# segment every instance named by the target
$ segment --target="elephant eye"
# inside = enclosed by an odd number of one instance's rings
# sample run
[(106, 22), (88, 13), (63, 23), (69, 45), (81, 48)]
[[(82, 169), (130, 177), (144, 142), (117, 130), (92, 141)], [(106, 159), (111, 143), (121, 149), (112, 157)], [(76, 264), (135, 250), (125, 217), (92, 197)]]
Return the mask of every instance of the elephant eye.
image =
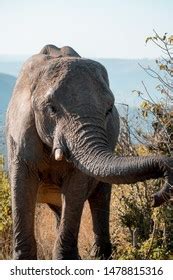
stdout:
[(57, 111), (56, 107), (52, 105), (49, 105), (49, 109), (50, 113), (51, 113), (55, 114)]
[(110, 113), (112, 112), (113, 107), (112, 107), (106, 112), (106, 116)]

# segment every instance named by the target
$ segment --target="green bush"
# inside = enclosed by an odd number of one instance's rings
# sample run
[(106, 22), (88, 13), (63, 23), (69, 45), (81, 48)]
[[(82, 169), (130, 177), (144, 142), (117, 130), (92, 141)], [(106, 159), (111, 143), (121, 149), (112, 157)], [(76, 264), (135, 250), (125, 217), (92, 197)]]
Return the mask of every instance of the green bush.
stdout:
[(11, 258), (11, 244), (12, 228), (11, 209), (11, 201), (10, 190), (7, 175), (3, 168), (4, 166), (4, 159), (2, 155), (0, 157), (0, 246), (1, 249), (0, 254), (0, 259), (6, 259)]

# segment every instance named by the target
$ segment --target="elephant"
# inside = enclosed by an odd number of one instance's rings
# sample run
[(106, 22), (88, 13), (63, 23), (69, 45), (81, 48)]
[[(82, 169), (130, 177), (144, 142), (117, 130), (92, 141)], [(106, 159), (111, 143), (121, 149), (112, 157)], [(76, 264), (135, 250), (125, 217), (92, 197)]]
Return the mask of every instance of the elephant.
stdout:
[(12, 196), (13, 238), (13, 259), (37, 259), (37, 252), (34, 231), (34, 220), (35, 206), (37, 202), (47, 203), (55, 213), (59, 222), (59, 226), (53, 252), (53, 259), (64, 260), (80, 259), (78, 248), (78, 235), (82, 211), (85, 201), (89, 202), (93, 224), (94, 240), (91, 255), (101, 259), (109, 259), (112, 251), (109, 228), (109, 215), (111, 188), (112, 184), (129, 184), (150, 179), (164, 177), (165, 185), (153, 198), (154, 202), (153, 206), (158, 206), (171, 198), (173, 179), (173, 161), (171, 157), (165, 157), (160, 155), (119, 157), (114, 153), (119, 134), (119, 115), (114, 103), (114, 96), (109, 86), (108, 74), (104, 66), (93, 60), (80, 57), (71, 47), (58, 48), (52, 45), (46, 45), (39, 53), (34, 55), (25, 62), (17, 80), (7, 111), (6, 128), (9, 174)]

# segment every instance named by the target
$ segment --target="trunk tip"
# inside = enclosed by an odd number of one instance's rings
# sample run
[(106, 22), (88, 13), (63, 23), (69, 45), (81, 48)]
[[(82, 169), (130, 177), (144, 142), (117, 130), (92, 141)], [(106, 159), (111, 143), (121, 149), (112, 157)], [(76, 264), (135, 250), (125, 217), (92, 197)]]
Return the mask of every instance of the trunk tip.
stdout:
[(153, 195), (152, 200), (152, 207), (158, 207), (162, 205), (164, 203), (169, 201), (173, 194), (173, 190), (171, 185), (167, 182), (160, 191), (157, 192)]

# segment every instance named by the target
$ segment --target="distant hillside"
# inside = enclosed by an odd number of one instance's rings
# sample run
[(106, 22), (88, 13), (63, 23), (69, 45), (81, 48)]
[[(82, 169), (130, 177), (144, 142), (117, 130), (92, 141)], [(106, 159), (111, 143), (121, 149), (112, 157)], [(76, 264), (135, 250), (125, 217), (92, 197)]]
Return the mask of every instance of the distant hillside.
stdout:
[(6, 110), (10, 97), (11, 96), (14, 85), (15, 85), (16, 77), (13, 76), (8, 74), (0, 73), (0, 111), (2, 111)]
[(20, 70), (23, 63), (27, 58), (28, 57), (20, 56), (14, 56), (0, 55), (0, 73), (5, 73), (13, 76), (17, 76)]
[(2, 73), (0, 73), (0, 154), (6, 154), (5, 140), (4, 133), (5, 129), (4, 128), (5, 115), (6, 111), (9, 101), (10, 97), (12, 93), (13, 89), (16, 79), (14, 76)]

